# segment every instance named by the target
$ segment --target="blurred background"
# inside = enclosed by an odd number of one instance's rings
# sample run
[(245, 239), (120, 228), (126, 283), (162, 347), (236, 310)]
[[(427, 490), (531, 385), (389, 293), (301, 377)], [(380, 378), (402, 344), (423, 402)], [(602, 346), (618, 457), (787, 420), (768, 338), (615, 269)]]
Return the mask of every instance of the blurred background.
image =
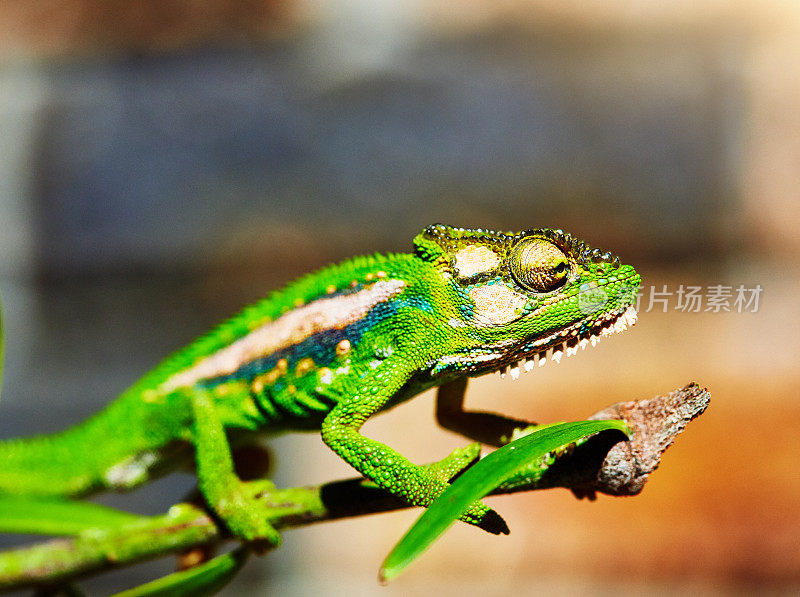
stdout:
[[(800, 448), (794, 440), (800, 413), (800, 233), (800, 6), (794, 2), (509, 0), (505, 2), (318, 0), (231, 1), (5, 0), (0, 4), (0, 276), (7, 355), (0, 418), (0, 437), (56, 430), (95, 411), (165, 356), (230, 314), (301, 273), (358, 253), (409, 250), (412, 236), (429, 223), (512, 230), (544, 226), (561, 227), (637, 266), (645, 281), (637, 328), (556, 367), (548, 366), (513, 383), (494, 376), (472, 381), (467, 405), (543, 422), (583, 418), (617, 401), (646, 398), (697, 381), (711, 390), (711, 408), (681, 435), (639, 497), (578, 502), (564, 489), (491, 499), (513, 531), (501, 539), (459, 524), (389, 588), (378, 587), (375, 574), (385, 554), (419, 513), (409, 511), (288, 530), (283, 549), (251, 562), (225, 594), (334, 595), (506, 595), (512, 591), (562, 593), (743, 593), (757, 588), (789, 593), (800, 589)], [(437, 459), (466, 440), (436, 427), (430, 393), (368, 424), (365, 431), (419, 462)], [(354, 473), (312, 435), (274, 439), (275, 479), (285, 486), (349, 477)], [(107, 497), (104, 502), (154, 514), (179, 499), (193, 484), (190, 476), (173, 476), (132, 495)], [(104, 594), (171, 570), (164, 560), (86, 582), (89, 594)], [(698, 286), (705, 301), (695, 313), (678, 302), (679, 287)], [(738, 287), (762, 289), (757, 307), (735, 302)], [(707, 301), (714, 286), (730, 288), (725, 311)]]

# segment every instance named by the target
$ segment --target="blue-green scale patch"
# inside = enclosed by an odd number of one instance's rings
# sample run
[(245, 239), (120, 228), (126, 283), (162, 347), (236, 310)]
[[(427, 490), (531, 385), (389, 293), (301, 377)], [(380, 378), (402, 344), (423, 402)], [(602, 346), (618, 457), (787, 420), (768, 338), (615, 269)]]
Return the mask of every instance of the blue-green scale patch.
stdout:
[(232, 373), (205, 380), (202, 385), (211, 387), (231, 381), (244, 381), (251, 382), (254, 378), (275, 368), (281, 359), (286, 359), (289, 371), (293, 370), (299, 360), (311, 357), (316, 367), (333, 366), (337, 358), (336, 350), (337, 344), (347, 339), (355, 350), (365, 333), (376, 325), (394, 316), (403, 301), (387, 301), (376, 305), (361, 319), (341, 329), (333, 328), (312, 335), (300, 342), (263, 357), (245, 363)]

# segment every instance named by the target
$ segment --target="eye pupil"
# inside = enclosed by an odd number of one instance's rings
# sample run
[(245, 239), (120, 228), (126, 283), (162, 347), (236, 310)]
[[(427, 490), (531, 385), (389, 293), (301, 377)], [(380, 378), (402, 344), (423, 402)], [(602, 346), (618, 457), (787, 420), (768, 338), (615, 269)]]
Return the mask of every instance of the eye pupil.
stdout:
[(522, 238), (512, 250), (509, 257), (509, 268), (514, 279), (524, 288), (538, 292), (549, 292), (556, 289), (565, 283), (569, 266), (566, 255), (554, 244), (546, 239), (535, 237)]

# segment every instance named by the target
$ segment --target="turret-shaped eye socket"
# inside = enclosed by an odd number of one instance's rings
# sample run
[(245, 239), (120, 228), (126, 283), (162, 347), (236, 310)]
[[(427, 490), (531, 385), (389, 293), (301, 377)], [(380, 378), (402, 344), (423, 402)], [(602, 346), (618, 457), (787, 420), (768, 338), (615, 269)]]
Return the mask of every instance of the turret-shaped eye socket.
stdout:
[(570, 268), (566, 255), (553, 243), (543, 238), (527, 237), (519, 241), (510, 252), (509, 267), (512, 275), (517, 282), (525, 288), (537, 292), (548, 292), (557, 289), (566, 282)]

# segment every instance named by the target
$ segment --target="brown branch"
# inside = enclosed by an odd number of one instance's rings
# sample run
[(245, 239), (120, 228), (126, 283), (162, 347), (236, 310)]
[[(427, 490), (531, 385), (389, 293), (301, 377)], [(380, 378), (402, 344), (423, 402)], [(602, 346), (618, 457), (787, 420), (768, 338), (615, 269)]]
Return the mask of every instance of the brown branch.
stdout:
[[(628, 442), (619, 441), (619, 435), (612, 433), (603, 433), (595, 435), (554, 462), (537, 480), (535, 488), (564, 487), (571, 489), (576, 495), (592, 497), (597, 492), (615, 496), (630, 496), (640, 493), (648, 477), (659, 465), (664, 452), (689, 422), (704, 412), (711, 400), (707, 390), (694, 383), (665, 395), (646, 400), (622, 402), (608, 407), (589, 417), (596, 420), (615, 419), (625, 420), (632, 432)], [(525, 490), (524, 484), (521, 488), (513, 481), (503, 485), (499, 492)]]

